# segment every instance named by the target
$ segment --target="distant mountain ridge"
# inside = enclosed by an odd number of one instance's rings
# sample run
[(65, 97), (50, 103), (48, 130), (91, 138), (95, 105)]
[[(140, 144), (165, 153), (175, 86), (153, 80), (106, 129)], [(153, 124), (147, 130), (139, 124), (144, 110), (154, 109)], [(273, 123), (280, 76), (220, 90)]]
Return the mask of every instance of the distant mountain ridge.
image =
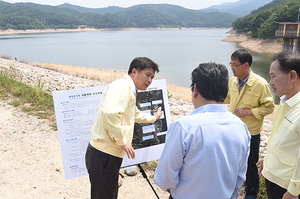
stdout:
[(168, 4), (142, 4), (124, 8), (116, 6), (111, 6), (103, 8), (88, 8), (66, 3), (57, 6), (43, 5), (32, 3), (16, 3), (12, 4), (0, 0), (0, 29), (43, 29), (50, 28), (54, 29), (61, 28), (84, 28), (88, 27), (95, 28), (111, 28), (115, 29), (124, 28), (196, 28), (201, 27), (230, 28), (235, 21), (239, 17), (249, 14), (251, 12), (257, 12), (273, 6), (284, 0), (240, 0), (236, 2), (228, 2), (212, 6), (208, 8), (199, 10), (187, 9), (180, 6)]
[(14, 29), (34, 29), (57, 28), (76, 28), (80, 27), (105, 28), (179, 28), (184, 27), (188, 28), (205, 27), (214, 27), (219, 28), (223, 27), (228, 28), (232, 26), (232, 22), (238, 18), (236, 16), (228, 13), (215, 12), (211, 13), (188, 9), (179, 6), (167, 4), (143, 4), (134, 6), (127, 8), (123, 8), (115, 6), (104, 8), (86, 8), (69, 4), (64, 4), (57, 6), (43, 5), (31, 3), (17, 3), (13, 4), (0, 1), (0, 28), (4, 30), (9, 28)]
[(229, 2), (218, 5), (215, 5), (208, 8), (202, 9), (200, 9), (200, 11), (209, 12), (216, 12), (229, 13), (235, 15), (239, 17), (242, 17), (246, 15), (251, 13), (252, 11), (257, 9), (262, 6), (271, 2), (273, 1), (271, 0), (239, 0), (241, 1), (233, 2)]
[(60, 5), (57, 7), (63, 8), (67, 8), (71, 9), (76, 10), (83, 13), (89, 12), (94, 13), (105, 14), (107, 13), (114, 14), (121, 11), (125, 9), (125, 8), (120, 7), (116, 6), (111, 6), (103, 8), (87, 8), (74, 5), (67, 3), (65, 3)]

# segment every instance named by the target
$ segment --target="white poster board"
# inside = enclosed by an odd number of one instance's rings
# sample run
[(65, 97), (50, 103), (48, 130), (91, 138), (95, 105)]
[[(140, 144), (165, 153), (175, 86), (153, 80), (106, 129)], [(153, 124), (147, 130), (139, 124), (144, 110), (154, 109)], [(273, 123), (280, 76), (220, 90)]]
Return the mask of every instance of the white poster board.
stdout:
[[(78, 89), (53, 92), (53, 97), (57, 124), (65, 177), (67, 179), (88, 175), (85, 164), (85, 155), (86, 149), (91, 138), (90, 135), (90, 131), (93, 125), (102, 96), (106, 87), (107, 86), (101, 86)], [(136, 132), (134, 132), (135, 150), (136, 156), (134, 160), (128, 159), (126, 155), (123, 160), (122, 167), (133, 165), (159, 159), (163, 149), (166, 131), (170, 123), (170, 111), (168, 103), (168, 98), (165, 80), (154, 80), (147, 90), (139, 93), (137, 100), (138, 108), (144, 112), (154, 115), (158, 107), (163, 107), (164, 114), (162, 115), (161, 119), (154, 124), (142, 124), (143, 126), (136, 123), (137, 129), (142, 129), (142, 134), (135, 136)]]

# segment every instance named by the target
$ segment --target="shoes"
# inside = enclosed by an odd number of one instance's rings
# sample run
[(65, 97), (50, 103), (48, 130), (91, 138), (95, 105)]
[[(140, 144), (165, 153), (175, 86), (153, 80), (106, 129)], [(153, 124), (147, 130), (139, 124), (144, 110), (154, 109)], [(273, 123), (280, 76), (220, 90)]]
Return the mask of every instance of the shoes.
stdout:
[(256, 199), (256, 195), (245, 195), (244, 199)]

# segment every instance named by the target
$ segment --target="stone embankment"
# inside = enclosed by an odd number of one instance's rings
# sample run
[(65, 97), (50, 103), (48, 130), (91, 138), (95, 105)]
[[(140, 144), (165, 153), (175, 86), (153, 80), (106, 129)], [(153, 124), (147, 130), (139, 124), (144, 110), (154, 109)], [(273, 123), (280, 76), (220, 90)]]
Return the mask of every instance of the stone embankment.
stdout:
[[(20, 62), (0, 58), (0, 66), (14, 73), (19, 80), (33, 86), (42, 83), (44, 87), (48, 93), (52, 93), (53, 91), (74, 89), (88, 87), (107, 85), (110, 82), (105, 82), (97, 80), (88, 79), (83, 77), (79, 77), (71, 74), (63, 73), (53, 70)], [(179, 118), (190, 114), (194, 108), (191, 102), (189, 102), (171, 97), (168, 101), (170, 106), (171, 120), (173, 121)], [(262, 135), (262, 143), (261, 152), (265, 154), (265, 149), (266, 145), (265, 143), (269, 136), (270, 131), (272, 127), (273, 122), (265, 120), (264, 123), (264, 129)]]
[[(58, 137), (58, 133), (45, 124), (45, 122), (34, 117), (21, 112), (20, 109), (8, 105), (6, 101), (0, 100), (0, 127), (1, 131), (0, 140), (0, 152), (1, 156), (0, 165), (0, 192), (3, 198), (40, 198), (46, 194), (51, 198), (86, 198), (89, 194), (89, 184), (87, 176), (82, 177), (70, 180), (64, 180)], [(42, 83), (46, 91), (50, 93), (60, 90), (73, 89), (95, 86), (107, 85), (110, 82), (104, 82), (80, 77), (62, 72), (15, 61), (0, 58), (0, 70), (7, 70), (14, 74), (21, 81), (33, 86)], [(149, 187), (140, 175), (135, 178), (126, 178), (120, 190), (120, 198), (137, 198), (146, 191)], [(169, 101), (171, 116), (172, 121), (190, 114), (194, 108), (191, 102), (171, 97)], [(264, 120), (264, 128), (261, 138), (261, 155), (264, 155), (266, 148), (266, 142), (269, 136), (273, 122)], [(155, 189), (162, 198), (168, 198), (168, 195), (155, 186)], [(140, 185), (142, 189), (136, 189), (136, 184)], [(149, 196), (144, 198), (153, 198), (150, 190)], [(10, 190), (15, 190), (13, 194)]]

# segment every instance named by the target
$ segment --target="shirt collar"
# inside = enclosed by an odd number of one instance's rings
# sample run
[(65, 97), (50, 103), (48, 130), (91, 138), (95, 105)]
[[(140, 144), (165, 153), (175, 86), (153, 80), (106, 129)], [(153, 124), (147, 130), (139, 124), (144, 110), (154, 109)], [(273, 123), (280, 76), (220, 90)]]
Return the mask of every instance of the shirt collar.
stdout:
[(209, 112), (226, 112), (228, 111), (227, 106), (226, 104), (206, 104), (208, 105), (204, 105), (200, 107), (199, 107), (192, 112), (191, 115), (200, 113)]
[(138, 93), (138, 89), (135, 83), (134, 82), (136, 94)]
[(241, 83), (239, 78), (238, 77), (239, 89), (240, 92), (242, 88), (248, 80), (251, 73), (251, 70), (250, 72), (246, 78), (245, 78)]
[(137, 86), (136, 85), (132, 78), (127, 74), (124, 76), (125, 79), (130, 80), (131, 80), (131, 81), (135, 87), (135, 92), (137, 95), (138, 91)]
[(293, 96), (294, 97), (288, 98), (285, 96), (281, 98), (282, 102), (287, 104), (288, 106), (293, 107), (296, 103), (300, 102), (300, 92), (298, 92), (298, 93)]
[(244, 85), (248, 80), (251, 73), (251, 70), (250, 72), (246, 78), (245, 78), (241, 83), (239, 78), (238, 77), (238, 81), (240, 85), (243, 84)]

